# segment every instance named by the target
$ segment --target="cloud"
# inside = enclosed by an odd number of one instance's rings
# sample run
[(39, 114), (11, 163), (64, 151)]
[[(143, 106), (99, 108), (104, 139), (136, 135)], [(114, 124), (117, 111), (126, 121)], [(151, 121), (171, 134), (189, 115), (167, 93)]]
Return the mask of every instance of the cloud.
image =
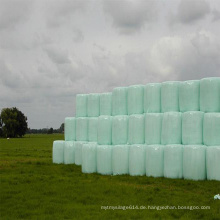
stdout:
[(218, 21), (220, 20), (220, 11), (215, 9), (212, 11), (212, 16), (213, 16), (212, 20), (213, 22)]

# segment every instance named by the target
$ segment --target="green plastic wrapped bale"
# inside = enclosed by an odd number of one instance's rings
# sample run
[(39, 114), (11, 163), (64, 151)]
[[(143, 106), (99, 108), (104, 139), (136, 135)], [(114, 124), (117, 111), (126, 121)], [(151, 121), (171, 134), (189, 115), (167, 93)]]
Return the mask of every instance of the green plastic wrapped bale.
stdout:
[(169, 81), (167, 82), (163, 82), (161, 85), (161, 111), (164, 112), (172, 112), (170, 111), (178, 112), (179, 110), (179, 88), (180, 82), (176, 81)]
[(53, 144), (53, 163), (59, 164), (64, 163), (64, 149), (65, 141), (57, 140), (59, 141), (54, 141)]
[(92, 117), (88, 118), (88, 141), (93, 142), (97, 142), (97, 133), (98, 121), (98, 117)]
[(76, 141), (87, 141), (88, 139), (88, 118), (86, 117), (78, 117), (80, 118), (76, 118)]
[(199, 111), (200, 107), (200, 81), (198, 80), (190, 80), (188, 81), (182, 82), (180, 83), (179, 94), (179, 107), (181, 112), (192, 111)]
[(181, 145), (166, 145), (164, 149), (164, 177), (169, 178), (175, 178), (175, 179), (184, 177), (183, 176), (183, 146)]
[(127, 104), (128, 115), (135, 114), (142, 114), (144, 110), (144, 86), (142, 85), (133, 85), (128, 87)]
[(129, 116), (128, 133), (128, 143), (131, 144), (144, 144), (145, 140), (145, 116), (142, 114), (138, 115), (131, 115)]
[(113, 117), (115, 115), (127, 115), (127, 88), (125, 87), (119, 87), (114, 89), (113, 88), (112, 97), (112, 113)]
[(111, 145), (112, 141), (112, 116), (99, 116), (98, 121), (98, 144), (103, 145)]
[(73, 141), (65, 141), (64, 150), (64, 164), (74, 164), (75, 162), (75, 142)]
[(144, 112), (147, 113), (160, 113), (161, 111), (161, 84), (159, 83), (150, 83), (146, 85), (144, 89)]
[(148, 176), (159, 177), (163, 177), (164, 169), (164, 145), (147, 145), (146, 150), (146, 175)]
[(98, 145), (97, 148), (97, 172), (100, 174), (107, 175), (111, 175), (112, 173), (112, 145)]
[(100, 95), (100, 115), (112, 115), (112, 93), (103, 93), (101, 94)]
[(204, 145), (185, 145), (183, 149), (183, 175), (184, 179), (197, 180), (205, 180), (206, 178), (206, 148), (208, 148)]
[(162, 125), (163, 113), (146, 113), (145, 116), (145, 143), (149, 145), (156, 144), (160, 144), (161, 142), (161, 131)]
[(215, 180), (220, 181), (220, 146), (209, 146), (211, 147), (207, 147), (206, 155), (206, 159), (207, 175), (207, 179), (210, 180)]
[(80, 141), (76, 141), (75, 144), (75, 164), (78, 165), (82, 165), (82, 150), (83, 144), (85, 144), (89, 142)]
[(128, 116), (124, 115), (120, 115), (118, 116), (114, 116), (112, 120), (112, 144), (114, 145), (123, 144), (127, 144), (128, 134)]
[(91, 142), (89, 143), (83, 144), (82, 149), (82, 172), (85, 173), (93, 173), (97, 172), (96, 153), (97, 155), (97, 143), (95, 142)]
[(163, 145), (170, 144), (181, 144), (182, 138), (182, 113), (178, 112), (168, 112), (163, 114), (162, 126), (161, 137), (161, 142)]
[(200, 81), (200, 111), (207, 112), (220, 112), (220, 77), (214, 77), (212, 78), (205, 78)]
[(114, 145), (112, 149), (112, 165), (113, 175), (117, 175), (128, 174), (129, 168), (129, 145)]
[(100, 114), (100, 95), (98, 94), (88, 94), (87, 99), (87, 116), (90, 117), (98, 117)]
[(220, 144), (220, 113), (206, 113), (204, 114), (203, 131), (203, 143), (208, 146), (219, 146)]
[(199, 111), (191, 111), (187, 112), (184, 112), (182, 115), (182, 143), (187, 145), (194, 144), (198, 144), (198, 145), (203, 143), (203, 121), (204, 113)]
[(77, 94), (76, 97), (76, 117), (87, 117), (87, 96), (89, 95), (85, 94)]
[(75, 141), (76, 137), (76, 121), (75, 117), (66, 117), (65, 120), (64, 129), (65, 141)]

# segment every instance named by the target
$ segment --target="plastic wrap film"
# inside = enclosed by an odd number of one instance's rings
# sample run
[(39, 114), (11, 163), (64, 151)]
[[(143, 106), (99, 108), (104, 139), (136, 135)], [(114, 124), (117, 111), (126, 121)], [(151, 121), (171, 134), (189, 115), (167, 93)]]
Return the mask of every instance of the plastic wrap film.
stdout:
[(147, 113), (160, 113), (161, 111), (161, 84), (159, 83), (150, 83), (146, 85), (144, 89), (144, 112)]
[(112, 119), (112, 144), (114, 145), (123, 144), (127, 144), (128, 134), (128, 116), (126, 115), (117, 115), (119, 116), (114, 116)]
[(144, 86), (142, 85), (133, 85), (128, 87), (127, 104), (128, 115), (135, 114), (142, 114), (144, 111)]
[(181, 112), (192, 111), (199, 111), (200, 107), (200, 81), (198, 80), (190, 80), (188, 81), (182, 82), (180, 83), (179, 92), (179, 107)]
[(112, 96), (112, 115), (127, 115), (127, 87), (120, 87), (113, 89)]
[(220, 113), (206, 113), (204, 114), (203, 131), (203, 143), (208, 146), (220, 146)]
[(59, 164), (64, 163), (64, 149), (65, 141), (57, 140), (59, 141), (54, 141), (53, 144), (53, 163), (55, 163)]
[(98, 121), (98, 144), (103, 145), (111, 145), (112, 139), (112, 116), (99, 116)]
[(131, 144), (144, 144), (145, 140), (145, 118), (144, 114), (141, 114), (137, 115), (131, 115), (129, 116), (128, 133), (128, 143)]
[(166, 145), (164, 148), (164, 177), (169, 178), (182, 178), (183, 176), (183, 146), (181, 145)]
[(112, 93), (103, 93), (101, 94), (100, 95), (100, 115), (112, 115)]
[(87, 143), (88, 142), (80, 141), (76, 141), (75, 144), (75, 164), (78, 165), (82, 165), (82, 150), (83, 144)]
[(162, 123), (163, 113), (146, 113), (145, 116), (145, 143), (149, 145), (156, 144), (160, 144), (161, 142), (161, 133)]
[(146, 150), (146, 175), (148, 176), (159, 177), (163, 177), (164, 169), (164, 145), (147, 145)]
[(104, 175), (111, 175), (112, 173), (112, 145), (98, 145), (97, 148), (97, 172)]
[(207, 175), (207, 179), (210, 180), (216, 180), (220, 181), (220, 145), (218, 146), (213, 146), (207, 147), (206, 155), (206, 159)]
[(76, 97), (76, 117), (86, 117), (87, 115), (87, 94), (77, 94)]
[(176, 81), (169, 81), (167, 82), (163, 82), (161, 85), (161, 112), (168, 112), (173, 111), (178, 112), (179, 110), (179, 88), (180, 82)]
[(73, 141), (65, 141), (64, 150), (64, 164), (74, 164), (75, 162), (75, 142)]
[(65, 120), (64, 127), (64, 131), (65, 141), (74, 141), (76, 138), (76, 121), (75, 117), (66, 117)]
[(199, 180), (205, 180), (206, 178), (206, 148), (208, 148), (204, 145), (185, 145), (183, 149), (183, 175), (184, 179)]
[(97, 143), (95, 142), (89, 142), (91, 143), (87, 143), (83, 144), (82, 149), (82, 172), (85, 173), (95, 173), (97, 170), (96, 156), (97, 152)]
[(134, 145), (130, 145), (129, 150), (129, 174), (132, 176), (141, 176), (146, 174), (145, 162), (146, 154), (146, 145), (136, 144)]
[(88, 118), (86, 117), (78, 117), (80, 118), (76, 118), (76, 141), (87, 141), (88, 139)]
[(90, 117), (98, 117), (100, 114), (100, 95), (98, 94), (92, 93), (94, 94), (88, 94), (87, 99), (87, 116)]
[(128, 174), (129, 168), (129, 145), (114, 145), (112, 149), (112, 165), (113, 175), (117, 175)]
[(203, 142), (203, 121), (204, 113), (199, 111), (190, 111), (188, 112), (184, 112), (182, 115), (182, 144), (190, 145), (191, 144), (202, 144)]
[(163, 114), (162, 126), (161, 137), (161, 143), (165, 145), (168, 144), (181, 144), (182, 134), (182, 113), (178, 112), (168, 112)]
[(93, 142), (97, 142), (97, 133), (98, 121), (98, 117), (92, 117), (88, 118), (88, 141)]
[(214, 77), (212, 78), (205, 78), (200, 81), (200, 111), (209, 112), (220, 112), (220, 77)]

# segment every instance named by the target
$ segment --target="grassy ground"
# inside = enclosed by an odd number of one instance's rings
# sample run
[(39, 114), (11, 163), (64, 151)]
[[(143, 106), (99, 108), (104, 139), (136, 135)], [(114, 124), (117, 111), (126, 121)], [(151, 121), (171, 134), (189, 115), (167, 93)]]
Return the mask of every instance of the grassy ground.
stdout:
[[(81, 167), (74, 165), (58, 165), (52, 164), (51, 156), (52, 152), (52, 144), (53, 140), (63, 139), (63, 135), (57, 135), (29, 135), (21, 139), (0, 139), (0, 210), (0, 219), (97, 219), (113, 219), (111, 218), (122, 219), (166, 218), (213, 219), (220, 219), (220, 200), (213, 200), (213, 196), (220, 192), (220, 183), (216, 181), (198, 181), (174, 180), (162, 178), (158, 178), (122, 176), (104, 176), (97, 174), (85, 174), (81, 173)], [(148, 209), (108, 210), (101, 209), (101, 206), (129, 206), (132, 208), (144, 206)], [(194, 208), (201, 208), (201, 206), (210, 206), (210, 209), (180, 210), (177, 206), (197, 206)], [(150, 209), (149, 206), (174, 206), (178, 209), (168, 209), (162, 210)]]

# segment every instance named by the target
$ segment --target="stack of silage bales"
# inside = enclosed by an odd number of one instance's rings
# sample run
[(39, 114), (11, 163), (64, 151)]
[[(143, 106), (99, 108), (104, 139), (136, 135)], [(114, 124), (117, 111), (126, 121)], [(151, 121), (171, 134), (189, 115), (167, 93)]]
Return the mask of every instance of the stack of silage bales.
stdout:
[(182, 82), (173, 81), (160, 83), (150, 83), (146, 85), (139, 85), (115, 88), (112, 93), (92, 94), (81, 94), (76, 96), (76, 117), (67, 117), (65, 120), (65, 141), (55, 141), (53, 145), (53, 162), (58, 163), (82, 165), (82, 172), (87, 173), (92, 173), (96, 172), (105, 175), (119, 175), (123, 174), (136, 175), (144, 175), (156, 177), (179, 178), (198, 180), (210, 179), (211, 180), (220, 180), (220, 78), (207, 78), (200, 80), (193, 80)]

